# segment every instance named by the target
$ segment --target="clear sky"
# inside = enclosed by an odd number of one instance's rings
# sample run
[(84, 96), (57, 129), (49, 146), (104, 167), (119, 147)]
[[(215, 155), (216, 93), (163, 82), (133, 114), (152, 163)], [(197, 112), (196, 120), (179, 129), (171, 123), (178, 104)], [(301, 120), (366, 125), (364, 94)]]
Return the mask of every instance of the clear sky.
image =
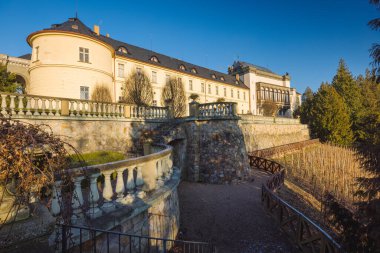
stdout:
[(61, 23), (74, 15), (77, 8), (79, 17), (87, 26), (100, 25), (101, 34), (109, 33), (113, 38), (193, 63), (223, 72), (237, 59), (266, 67), (279, 74), (289, 72), (292, 77), (292, 85), (302, 92), (308, 85), (315, 91), (322, 81), (331, 81), (340, 58), (344, 58), (353, 74), (356, 75), (364, 72), (371, 62), (368, 51), (372, 43), (379, 42), (380, 32), (373, 31), (366, 25), (369, 20), (380, 16), (380, 12), (366, 0), (291, 0), (211, 1), (187, 0), (159, 1), (131, 1), (127, 0), (115, 1), (54, 0), (44, 1), (39, 0), (29, 1), (0, 0), (0, 21), (1, 27), (0, 52), (14, 56), (19, 56), (31, 51), (25, 40), (29, 33), (48, 27), (54, 23)]

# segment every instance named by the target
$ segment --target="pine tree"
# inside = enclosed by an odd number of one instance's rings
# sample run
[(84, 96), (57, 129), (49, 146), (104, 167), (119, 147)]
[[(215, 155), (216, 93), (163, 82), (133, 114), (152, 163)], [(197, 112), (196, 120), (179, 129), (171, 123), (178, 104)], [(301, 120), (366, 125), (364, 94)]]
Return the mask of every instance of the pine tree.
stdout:
[(302, 96), (302, 104), (300, 108), (300, 113), (301, 123), (305, 124), (309, 124), (310, 120), (310, 113), (312, 106), (313, 102), (314, 94), (310, 87), (306, 87), (305, 91)]
[(332, 85), (322, 83), (322, 84), (318, 91), (314, 96), (313, 103), (310, 113), (310, 126), (313, 136), (318, 138), (322, 141), (332, 142), (339, 145), (343, 145), (347, 146), (353, 144), (353, 134), (351, 127), (350, 119), (347, 108), (342, 97), (338, 93)]
[[(339, 60), (339, 64), (336, 75), (333, 77), (332, 85), (339, 94), (343, 99), (347, 106), (350, 117), (352, 124), (352, 128), (355, 133), (358, 128), (358, 122), (359, 114), (362, 109), (362, 95), (359, 87), (357, 83), (350, 72), (343, 59)], [(356, 138), (359, 137), (355, 135)]]

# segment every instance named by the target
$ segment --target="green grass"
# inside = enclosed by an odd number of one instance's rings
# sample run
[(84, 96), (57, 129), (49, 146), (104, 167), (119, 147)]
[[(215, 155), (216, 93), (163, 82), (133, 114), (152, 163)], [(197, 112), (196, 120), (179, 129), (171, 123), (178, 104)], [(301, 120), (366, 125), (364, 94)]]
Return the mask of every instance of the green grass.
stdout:
[[(87, 166), (101, 164), (112, 162), (120, 160), (126, 159), (125, 155), (119, 152), (111, 151), (98, 151), (94, 152), (81, 154), (81, 157), (77, 155), (70, 155), (69, 158), (71, 160), (71, 164), (73, 165), (69, 166), (73, 168), (76, 167)], [(80, 160), (83, 159), (84, 163)]]

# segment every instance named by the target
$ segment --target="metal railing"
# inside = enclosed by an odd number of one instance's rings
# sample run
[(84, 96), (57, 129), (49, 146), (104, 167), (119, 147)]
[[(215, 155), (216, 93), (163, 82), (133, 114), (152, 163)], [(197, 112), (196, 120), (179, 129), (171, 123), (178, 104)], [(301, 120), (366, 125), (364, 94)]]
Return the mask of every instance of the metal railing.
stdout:
[(263, 170), (272, 173), (272, 174), (265, 184), (262, 185), (262, 202), (269, 213), (278, 223), (281, 229), (293, 239), (303, 252), (320, 253), (334, 253), (343, 252), (341, 246), (327, 233), (319, 226), (302, 213), (275, 194), (276, 190), (280, 188), (284, 184), (285, 176), (285, 169), (281, 164), (267, 159), (251, 155), (249, 155), (251, 168)]
[(210, 243), (189, 241), (166, 239), (164, 238), (158, 238), (146, 236), (129, 234), (116, 231), (109, 231), (86, 227), (71, 225), (66, 225), (60, 224), (61, 242), (60, 248), (62, 253), (71, 253), (78, 252), (82, 253), (87, 252), (103, 252), (108, 253), (112, 252), (125, 253), (202, 253), (214, 253), (215, 249), (214, 245)]

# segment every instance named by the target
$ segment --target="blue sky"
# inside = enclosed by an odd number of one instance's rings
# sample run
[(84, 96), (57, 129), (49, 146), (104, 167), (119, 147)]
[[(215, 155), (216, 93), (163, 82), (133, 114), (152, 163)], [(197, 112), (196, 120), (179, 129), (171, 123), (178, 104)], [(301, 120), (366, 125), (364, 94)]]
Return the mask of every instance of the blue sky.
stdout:
[(226, 72), (228, 66), (238, 59), (269, 68), (280, 75), (289, 72), (292, 77), (292, 85), (302, 92), (308, 85), (315, 91), (322, 81), (331, 81), (340, 58), (344, 58), (354, 76), (363, 72), (370, 65), (369, 49), (372, 43), (379, 42), (380, 32), (372, 31), (367, 25), (368, 21), (380, 15), (379, 11), (365, 0), (318, 0), (228, 1), (164, 1), (96, 1), (73, 0), (25, 1), (5, 1), (0, 1), (0, 23), (2, 28), (0, 39), (0, 53), (18, 56), (31, 51), (25, 40), (29, 33), (48, 27), (54, 23), (60, 23), (75, 15), (76, 8), (79, 18), (90, 27), (96, 24), (100, 25), (101, 34), (109, 33), (113, 38), (219, 71)]

